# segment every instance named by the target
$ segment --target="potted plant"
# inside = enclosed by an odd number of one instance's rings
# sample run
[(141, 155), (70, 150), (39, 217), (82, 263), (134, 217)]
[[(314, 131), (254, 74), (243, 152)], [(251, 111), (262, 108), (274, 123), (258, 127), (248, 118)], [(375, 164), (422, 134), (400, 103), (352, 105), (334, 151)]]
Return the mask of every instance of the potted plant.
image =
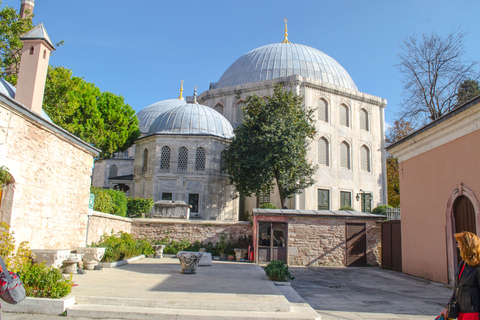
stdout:
[(234, 261), (235, 259), (235, 253), (232, 249), (232, 251), (230, 251), (227, 253), (228, 257), (229, 262), (230, 261)]
[(219, 237), (220, 238), (218, 244), (217, 242), (217, 247), (219, 251), (220, 255), (220, 260), (227, 260), (227, 255), (225, 254), (226, 246), (227, 248), (226, 238), (226, 234), (223, 232), (222, 232)]

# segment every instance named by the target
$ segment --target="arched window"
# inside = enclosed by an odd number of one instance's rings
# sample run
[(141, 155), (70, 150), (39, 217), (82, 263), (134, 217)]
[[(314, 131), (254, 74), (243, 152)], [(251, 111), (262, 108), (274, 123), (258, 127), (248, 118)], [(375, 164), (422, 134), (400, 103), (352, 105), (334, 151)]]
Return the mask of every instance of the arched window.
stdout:
[(365, 109), (361, 109), (360, 112), (360, 129), (364, 130), (369, 131), (369, 120), (368, 113)]
[(178, 155), (178, 170), (187, 170), (188, 156), (188, 152), (187, 148), (183, 147), (182, 146), (179, 150)]
[(206, 159), (205, 149), (204, 149), (200, 147), (196, 149), (195, 166), (195, 170), (198, 171), (204, 171), (205, 169), (205, 157)]
[(160, 169), (165, 170), (169, 170), (170, 168), (171, 149), (167, 146), (163, 146), (161, 150), (161, 156), (160, 165)]
[(328, 105), (327, 101), (323, 99), (319, 99), (317, 103), (318, 115), (318, 120), (328, 122)]
[(343, 105), (340, 105), (339, 113), (339, 117), (340, 125), (346, 126), (349, 127), (349, 109), (346, 105), (342, 104)]
[(340, 144), (340, 165), (343, 169), (344, 168), (350, 169), (350, 146), (345, 141)]
[(48, 51), (44, 50), (43, 55), (43, 59), (46, 59), (47, 52)]
[(33, 55), (34, 53), (34, 48), (35, 47), (31, 46), (29, 51), (29, 55)]
[(235, 118), (236, 116), (235, 123), (235, 127), (237, 127), (243, 122), (245, 114), (245, 109), (244, 111), (245, 105), (245, 103), (241, 102), (239, 102), (236, 107), (236, 111)]
[(217, 104), (214, 108), (214, 110), (223, 115), (224, 113), (224, 108), (221, 104)]
[(318, 141), (318, 163), (322, 165), (329, 166), (329, 144), (327, 139), (323, 137), (321, 137)]
[(111, 166), (109, 173), (109, 177), (116, 177), (118, 174), (118, 169), (116, 165), (112, 165), (114, 166)]
[(360, 150), (360, 156), (361, 170), (365, 171), (370, 172), (371, 168), (370, 163), (370, 151), (368, 147), (364, 145), (363, 145)]
[(142, 172), (143, 173), (147, 172), (148, 160), (148, 149), (144, 149), (143, 155), (143, 159)]

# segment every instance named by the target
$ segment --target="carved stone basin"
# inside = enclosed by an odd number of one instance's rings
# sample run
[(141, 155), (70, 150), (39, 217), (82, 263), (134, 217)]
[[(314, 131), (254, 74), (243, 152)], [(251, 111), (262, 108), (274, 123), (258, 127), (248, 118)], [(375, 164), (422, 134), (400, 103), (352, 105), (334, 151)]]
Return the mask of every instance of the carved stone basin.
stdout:
[(64, 273), (73, 273), (77, 272), (78, 268), (77, 263), (82, 261), (83, 254), (77, 253), (71, 253), (68, 259), (66, 259), (63, 263), (64, 269)]
[(182, 273), (185, 274), (196, 274), (196, 270), (198, 265), (198, 263), (204, 253), (200, 252), (180, 251), (176, 255), (180, 262), (182, 269)]
[(35, 256), (34, 260), (38, 263), (45, 262), (46, 266), (51, 266), (55, 268), (60, 268), (65, 260), (68, 259), (71, 253), (70, 250), (44, 249), (32, 249), (31, 251)]
[(86, 261), (95, 261), (100, 262), (103, 257), (105, 253), (106, 248), (104, 247), (78, 247), (76, 251), (76, 252), (84, 255), (83, 260)]
[(152, 249), (153, 248), (155, 252), (155, 256), (153, 257), (158, 258), (163, 258), (163, 251), (166, 246), (164, 245), (152, 245)]

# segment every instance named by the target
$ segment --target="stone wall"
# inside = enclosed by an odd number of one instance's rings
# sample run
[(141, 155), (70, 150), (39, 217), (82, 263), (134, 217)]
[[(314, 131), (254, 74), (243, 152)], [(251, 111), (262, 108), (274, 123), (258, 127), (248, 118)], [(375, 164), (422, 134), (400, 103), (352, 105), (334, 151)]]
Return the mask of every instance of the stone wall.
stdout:
[[(346, 240), (345, 219), (299, 217), (292, 216), (288, 222), (288, 242), (289, 264), (294, 265), (319, 266), (338, 266), (345, 265), (346, 259)], [(367, 229), (367, 265), (380, 265), (381, 227), (379, 223), (373, 220), (361, 221), (349, 221), (350, 222), (365, 222)]]
[(132, 235), (135, 237), (149, 239), (160, 240), (164, 238), (168, 235), (172, 240), (179, 241), (183, 239), (187, 239), (192, 243), (198, 240), (202, 242), (211, 242), (216, 243), (219, 239), (219, 235), (223, 232), (227, 234), (227, 240), (230, 234), (235, 239), (242, 235), (252, 235), (252, 226), (250, 222), (228, 222), (206, 221), (184, 221), (160, 219), (146, 219), (138, 218), (132, 220)]
[(15, 181), (2, 195), (1, 219), (9, 224), (14, 232), (17, 243), (27, 240), (33, 249), (71, 249), (85, 245), (86, 240), (87, 218), (90, 180), (93, 163), (93, 156), (97, 154), (96, 150), (87, 144), (56, 126), (49, 123), (22, 106), (12, 101), (0, 101), (0, 125), (2, 133), (0, 137), (0, 165), (7, 166)]
[(104, 234), (118, 233), (120, 231), (127, 233), (131, 233), (132, 227), (132, 219), (104, 213), (94, 211), (93, 214), (88, 216), (87, 244), (89, 245), (93, 242), (98, 242)]

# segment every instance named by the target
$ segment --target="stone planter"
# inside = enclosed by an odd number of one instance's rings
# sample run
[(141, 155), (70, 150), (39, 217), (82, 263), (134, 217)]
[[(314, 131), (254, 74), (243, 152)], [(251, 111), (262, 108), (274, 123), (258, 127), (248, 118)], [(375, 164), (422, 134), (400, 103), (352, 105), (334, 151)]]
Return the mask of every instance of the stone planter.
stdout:
[(82, 261), (83, 255), (84, 254), (75, 253), (71, 253), (68, 259), (66, 259), (63, 263), (64, 269), (64, 273), (68, 274), (71, 273), (76, 273), (78, 269), (77, 263)]
[(163, 258), (163, 251), (165, 247), (165, 245), (152, 245), (153, 250), (154, 248), (155, 253), (154, 258)]
[(241, 261), (243, 258), (245, 261), (248, 250), (247, 249), (243, 249), (238, 248), (234, 249), (236, 258), (236, 261)]
[(106, 248), (104, 247), (81, 247), (77, 248), (76, 252), (83, 255), (84, 268), (88, 270), (94, 270), (95, 266), (99, 264), (105, 253)]
[(198, 263), (201, 258), (203, 254), (202, 252), (198, 252), (180, 251), (176, 255), (180, 262), (182, 269), (182, 273), (185, 274), (196, 274), (196, 270), (198, 266)]
[(65, 260), (68, 259), (71, 253), (70, 250), (43, 249), (32, 249), (31, 251), (35, 256), (34, 260), (38, 263), (45, 262), (46, 266), (51, 266), (55, 268), (60, 268)]

